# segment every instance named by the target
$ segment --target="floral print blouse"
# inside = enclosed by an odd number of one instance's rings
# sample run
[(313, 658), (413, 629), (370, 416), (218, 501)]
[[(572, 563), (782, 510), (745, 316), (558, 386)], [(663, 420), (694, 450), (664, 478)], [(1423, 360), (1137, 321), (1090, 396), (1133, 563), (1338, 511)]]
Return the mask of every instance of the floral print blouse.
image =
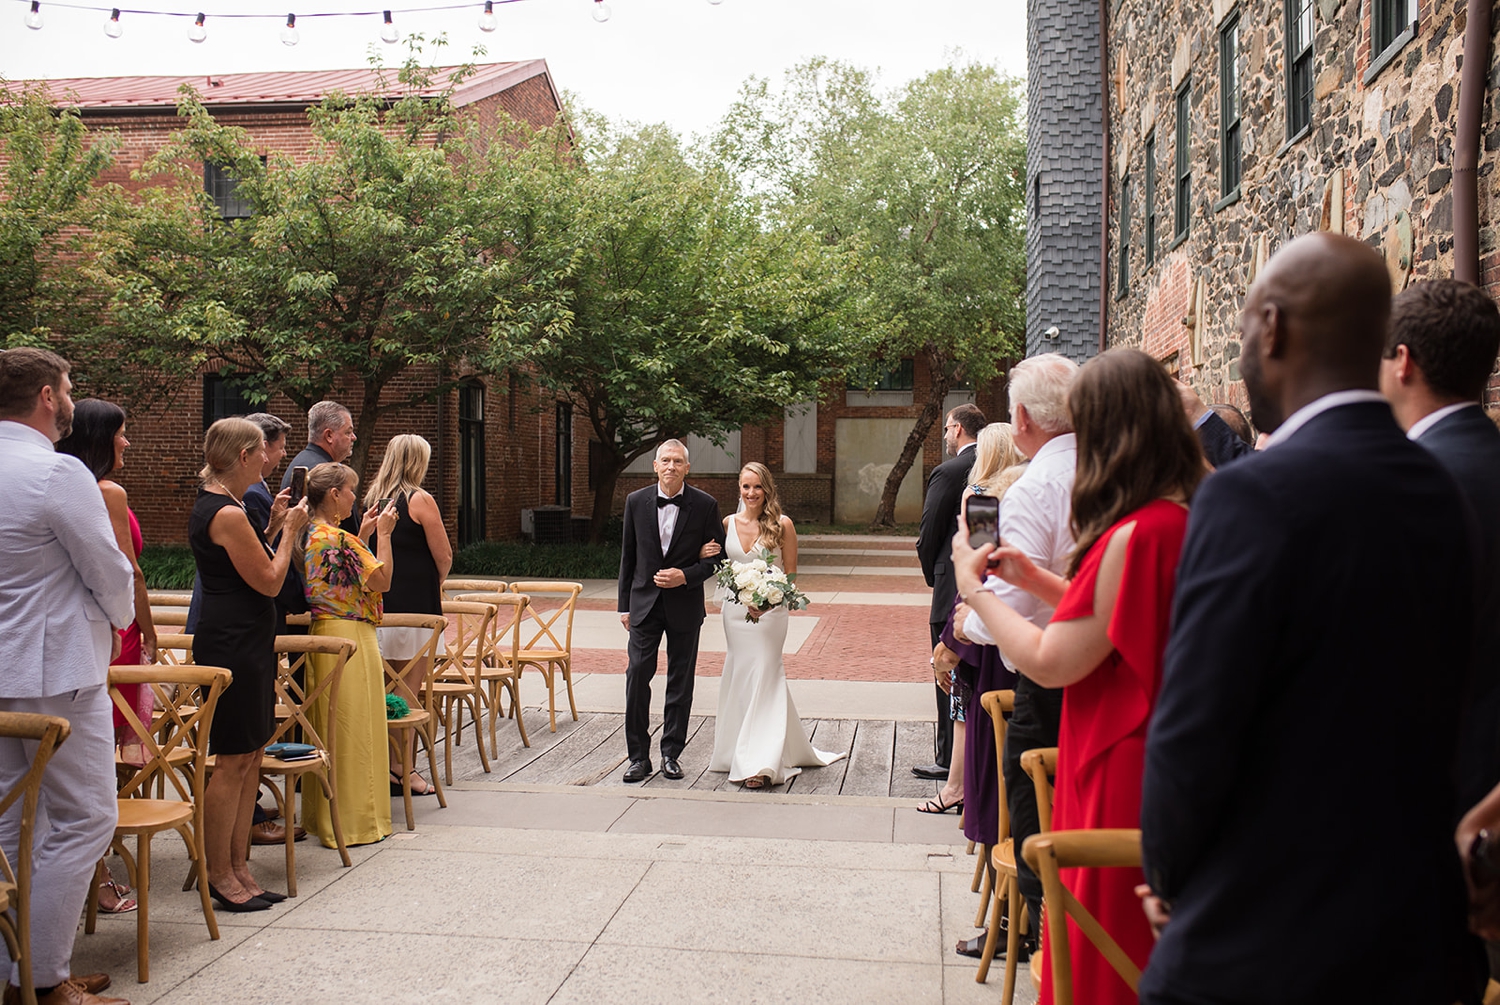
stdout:
[(304, 579), (306, 596), (313, 618), (359, 620), (378, 625), (382, 621), (383, 593), (365, 588), (369, 577), (384, 566), (357, 537), (334, 526), (315, 521), (311, 526), (305, 550)]

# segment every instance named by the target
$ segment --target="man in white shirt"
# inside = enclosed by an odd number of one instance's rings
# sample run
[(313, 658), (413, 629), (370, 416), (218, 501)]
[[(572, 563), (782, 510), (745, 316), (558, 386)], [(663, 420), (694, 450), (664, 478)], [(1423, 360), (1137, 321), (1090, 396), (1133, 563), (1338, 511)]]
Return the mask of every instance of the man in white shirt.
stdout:
[[(1001, 540), (1025, 553), (1035, 564), (1061, 575), (1075, 546), (1070, 526), (1071, 496), (1076, 460), (1076, 442), (1067, 405), (1068, 392), (1078, 365), (1056, 353), (1031, 357), (1017, 364), (1010, 372), (1008, 390), (1016, 445), (1030, 460), (1026, 472), (1007, 490), (1001, 502), (999, 526)], [(1020, 767), (1020, 755), (1030, 748), (1056, 746), (1061, 708), (1061, 689), (1046, 689), (1034, 683), (1002, 652), (1006, 665), (1020, 674), (1004, 750), (1004, 769), (1012, 832), (1017, 847), (1040, 829), (1033, 786)], [(991, 575), (984, 586), (1039, 628), (1049, 622), (1053, 609), (1029, 593)], [(1032, 918), (1031, 933), (1039, 931), (1042, 892), (1040, 881), (1018, 857), (1021, 891), (1025, 895)], [(995, 643), (980, 618), (964, 606), (961, 634), (969, 640), (990, 646)]]
[[(0, 353), (0, 516), (0, 711), (49, 714), (69, 720), (72, 732), (53, 757), (43, 777), (34, 850), (30, 907), (32, 973), (40, 1004), (97, 1005), (124, 1001), (96, 995), (110, 982), (104, 974), (73, 979), (70, 968), (74, 936), (97, 862), (108, 848), (116, 825), (112, 720), (106, 669), (120, 642), (114, 629), (128, 626), (134, 618), (132, 567), (117, 545), (97, 481), (76, 457), (55, 453), (52, 445), (70, 431), (72, 411), (67, 363), (53, 353), (21, 347)], [(0, 738), (0, 791), (9, 791), (27, 771), (31, 760), (20, 739)], [(21, 808), (17, 802), (0, 822), (0, 842), (15, 863)], [(19, 984), (19, 970), (12, 964), (7, 1002)]]

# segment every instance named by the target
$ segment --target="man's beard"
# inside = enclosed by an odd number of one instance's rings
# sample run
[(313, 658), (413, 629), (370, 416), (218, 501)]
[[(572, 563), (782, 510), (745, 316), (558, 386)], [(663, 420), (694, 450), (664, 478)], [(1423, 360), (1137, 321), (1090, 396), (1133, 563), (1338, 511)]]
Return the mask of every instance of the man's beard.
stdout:
[(74, 411), (70, 402), (65, 408), (58, 411), (55, 420), (57, 428), (57, 440), (61, 440), (69, 436), (72, 430)]
[(1245, 385), (1252, 422), (1257, 430), (1268, 433), (1272, 432), (1281, 425), (1284, 417), (1279, 414), (1279, 407), (1265, 393), (1261, 384), (1261, 376), (1259, 362), (1247, 358), (1241, 360), (1241, 375)]

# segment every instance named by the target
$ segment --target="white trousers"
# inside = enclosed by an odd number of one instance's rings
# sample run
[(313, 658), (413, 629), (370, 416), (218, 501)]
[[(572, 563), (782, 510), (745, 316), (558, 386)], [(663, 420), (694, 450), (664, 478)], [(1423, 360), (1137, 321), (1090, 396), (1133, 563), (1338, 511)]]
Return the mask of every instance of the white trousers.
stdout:
[[(69, 979), (74, 940), (97, 863), (109, 847), (117, 822), (111, 706), (106, 685), (101, 685), (50, 697), (0, 699), (0, 711), (49, 714), (67, 719), (73, 731), (59, 747), (44, 772), (34, 835), (30, 917), (33, 981), (39, 987), (55, 986)], [(24, 775), (36, 749), (34, 742), (0, 737), (0, 791), (9, 791)], [(22, 806), (19, 799), (0, 820), (0, 842), (14, 869), (18, 865), (17, 848)], [(19, 968), (12, 963), (9, 980), (12, 986), (19, 986)]]

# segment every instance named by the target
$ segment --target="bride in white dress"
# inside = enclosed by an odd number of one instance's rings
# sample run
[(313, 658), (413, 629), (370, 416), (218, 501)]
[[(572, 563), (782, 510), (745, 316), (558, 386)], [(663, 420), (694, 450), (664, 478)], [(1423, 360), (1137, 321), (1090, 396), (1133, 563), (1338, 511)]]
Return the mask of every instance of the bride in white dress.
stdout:
[[(747, 609), (731, 596), (724, 599), (722, 614), (727, 649), (720, 687), (713, 753), (709, 771), (728, 772), (730, 779), (754, 789), (785, 783), (806, 767), (827, 765), (847, 755), (816, 750), (806, 738), (787, 684), (782, 655), (788, 628), (788, 610), (780, 606), (762, 615), (750, 610), (752, 621), (746, 621)], [(740, 471), (741, 512), (726, 517), (726, 557), (741, 563), (767, 548), (775, 555), (775, 564), (791, 575), (797, 571), (797, 536), (791, 519), (782, 514), (770, 471), (760, 462), (750, 462)]]

